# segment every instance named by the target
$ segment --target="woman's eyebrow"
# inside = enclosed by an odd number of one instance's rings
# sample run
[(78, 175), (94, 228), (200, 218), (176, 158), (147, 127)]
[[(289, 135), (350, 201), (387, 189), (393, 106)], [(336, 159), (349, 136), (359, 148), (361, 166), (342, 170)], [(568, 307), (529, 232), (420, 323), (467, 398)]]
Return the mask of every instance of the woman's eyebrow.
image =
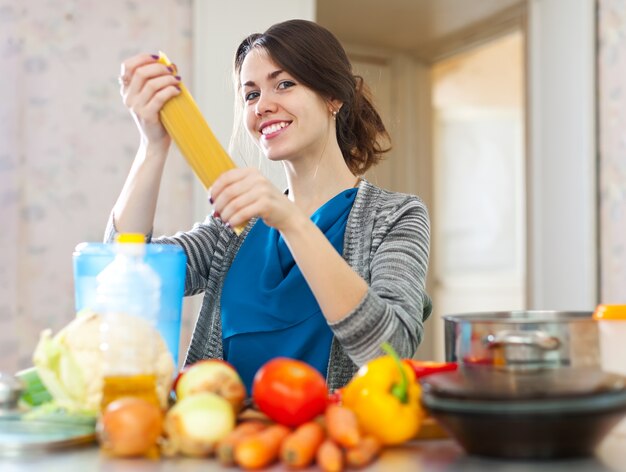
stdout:
[[(280, 69), (279, 69), (272, 72), (267, 75), (267, 79), (270, 80), (274, 79), (284, 72), (284, 70)], [(253, 81), (248, 81), (244, 83), (243, 84), (244, 87), (253, 87), (257, 84)]]

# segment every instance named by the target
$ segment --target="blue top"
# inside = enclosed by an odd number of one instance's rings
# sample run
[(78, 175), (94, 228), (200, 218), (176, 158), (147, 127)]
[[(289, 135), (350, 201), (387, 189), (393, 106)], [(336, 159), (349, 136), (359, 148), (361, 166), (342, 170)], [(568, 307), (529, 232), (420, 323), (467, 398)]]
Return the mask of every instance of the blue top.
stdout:
[[(253, 378), (256, 372), (264, 363), (275, 357), (281, 356), (303, 360), (317, 369), (326, 377), (331, 342), (333, 335), (323, 315), (317, 302), (280, 233), (259, 219), (251, 229), (236, 255), (225, 279), (221, 297), (222, 331), (224, 358), (236, 368), (250, 395)], [(343, 191), (324, 204), (311, 216), (311, 220), (317, 225), (338, 252), (342, 255), (344, 235), (347, 221), (357, 192), (356, 188)]]

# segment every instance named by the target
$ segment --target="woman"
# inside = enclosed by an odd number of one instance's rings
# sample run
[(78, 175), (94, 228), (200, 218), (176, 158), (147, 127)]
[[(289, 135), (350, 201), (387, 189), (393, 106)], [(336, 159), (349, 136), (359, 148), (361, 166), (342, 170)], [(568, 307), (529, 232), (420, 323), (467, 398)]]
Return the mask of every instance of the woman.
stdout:
[[(244, 128), (268, 160), (282, 162), (289, 186), (283, 194), (255, 169), (241, 168), (222, 173), (208, 193), (215, 212), (189, 231), (151, 241), (182, 245), (188, 257), (186, 295), (204, 292), (204, 299), (187, 354), (186, 364), (205, 358), (224, 358), (236, 367), (249, 390), (256, 369), (272, 357), (285, 356), (305, 360), (325, 375), (330, 389), (345, 386), (359, 366), (382, 353), (379, 345), (388, 340), (402, 357), (412, 357), (423, 335), (423, 321), (432, 310), (425, 286), (429, 248), (429, 222), (426, 208), (418, 197), (385, 191), (364, 180), (361, 175), (381, 158), (388, 135), (380, 117), (367, 96), (361, 79), (353, 75), (347, 55), (336, 38), (327, 30), (310, 21), (292, 20), (271, 26), (265, 33), (249, 35), (237, 49), (234, 66), (237, 94), (241, 99)], [(179, 93), (178, 79), (152, 55), (137, 55), (122, 64), (122, 94), (143, 139), (127, 180), (113, 209), (106, 238), (110, 241), (116, 231), (141, 232), (150, 235), (163, 167), (171, 141), (157, 115), (165, 102)], [(240, 237), (231, 229), (249, 221)]]

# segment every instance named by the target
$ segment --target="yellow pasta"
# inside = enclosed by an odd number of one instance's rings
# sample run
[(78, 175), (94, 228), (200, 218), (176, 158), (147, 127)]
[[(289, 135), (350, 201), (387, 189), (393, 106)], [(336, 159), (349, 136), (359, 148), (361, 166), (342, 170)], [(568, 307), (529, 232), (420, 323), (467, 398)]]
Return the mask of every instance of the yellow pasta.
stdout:
[[(208, 189), (222, 172), (235, 168), (235, 164), (221, 145), (206, 122), (192, 96), (182, 81), (178, 83), (182, 92), (171, 99), (165, 104), (160, 113), (161, 121), (188, 163), (205, 188)], [(163, 52), (159, 52), (159, 62), (168, 66), (173, 65)], [(234, 228), (237, 235), (241, 233), (245, 225)]]

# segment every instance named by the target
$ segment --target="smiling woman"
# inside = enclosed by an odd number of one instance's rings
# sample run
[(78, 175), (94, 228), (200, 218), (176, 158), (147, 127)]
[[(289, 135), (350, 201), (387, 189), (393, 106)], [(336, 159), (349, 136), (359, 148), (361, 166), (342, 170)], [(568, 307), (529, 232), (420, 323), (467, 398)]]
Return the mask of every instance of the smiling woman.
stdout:
[[(324, 375), (331, 389), (345, 385), (360, 365), (382, 354), (381, 344), (388, 341), (402, 357), (412, 357), (423, 335), (423, 322), (432, 310), (425, 286), (429, 249), (429, 223), (427, 210), (419, 197), (386, 191), (369, 183), (361, 176), (387, 152), (389, 136), (361, 78), (353, 74), (351, 65), (340, 43), (328, 30), (308, 20), (290, 20), (243, 39), (235, 54), (234, 75), (241, 107), (241, 122), (248, 135), (268, 160), (282, 162), (288, 186), (282, 193), (256, 169), (238, 168), (222, 172), (208, 191), (213, 213), (189, 231), (152, 241), (183, 246), (188, 258), (186, 295), (205, 294), (185, 363), (205, 358), (222, 358), (234, 365), (250, 392), (254, 375), (264, 363), (279, 356), (305, 361)], [(122, 96), (138, 127), (142, 141), (129, 176), (111, 214), (106, 239), (112, 239), (117, 231), (144, 232), (149, 240), (159, 187), (171, 139), (159, 119), (160, 109), (182, 91), (177, 77), (152, 54), (140, 54), (123, 62)], [(240, 236), (231, 229), (249, 221)]]

